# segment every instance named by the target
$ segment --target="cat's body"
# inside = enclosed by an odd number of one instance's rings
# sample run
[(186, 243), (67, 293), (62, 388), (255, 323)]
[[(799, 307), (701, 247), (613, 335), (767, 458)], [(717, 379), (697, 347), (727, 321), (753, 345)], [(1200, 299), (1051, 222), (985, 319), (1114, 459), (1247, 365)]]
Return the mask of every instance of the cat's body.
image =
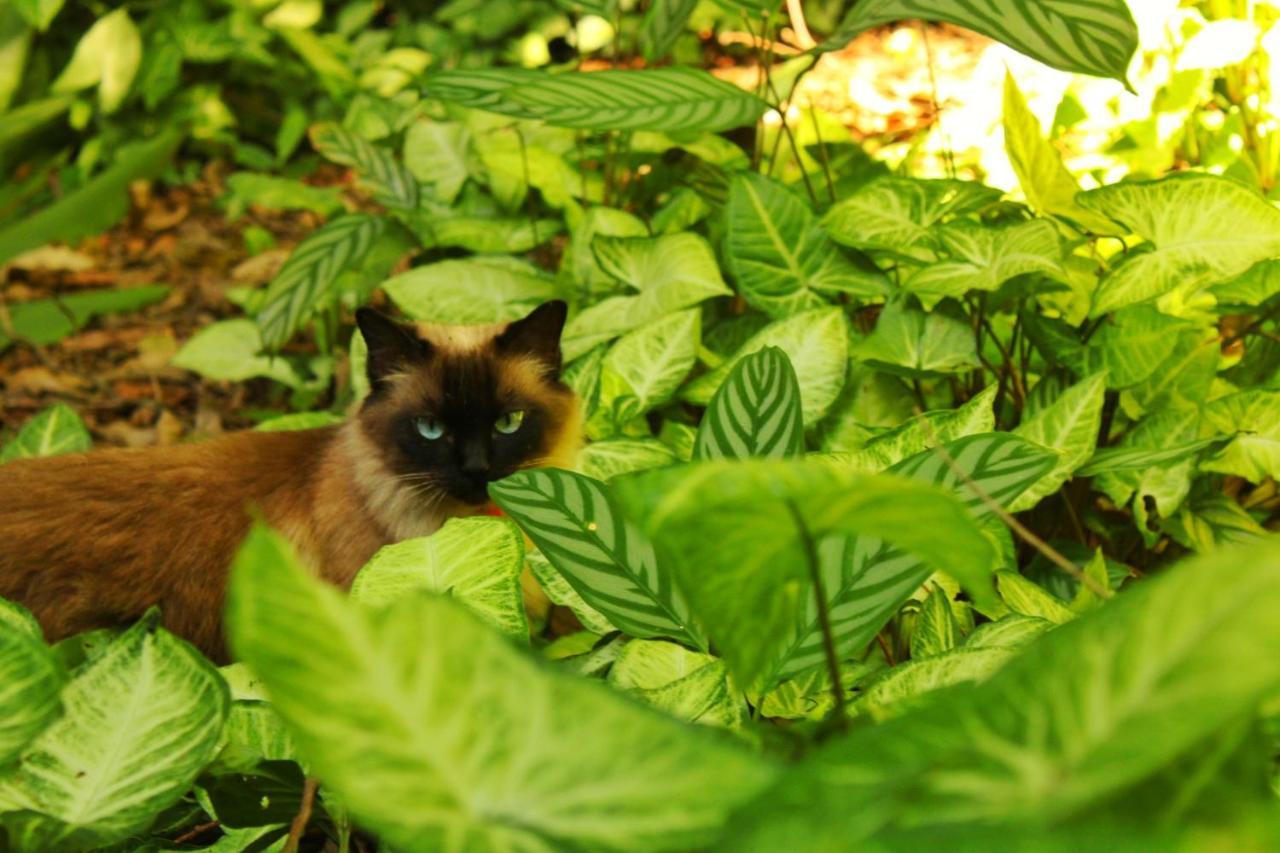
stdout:
[(125, 624), (159, 604), (166, 626), (216, 658), (223, 658), (222, 613), (228, 568), (255, 512), (290, 539), (302, 557), (328, 580), (345, 588), (377, 549), (396, 540), (433, 533), (449, 517), (472, 514), (487, 500), (486, 484), (522, 467), (570, 463), (578, 441), (577, 409), (572, 393), (558, 381), (558, 340), (564, 305), (552, 302), (521, 322), (495, 328), (435, 327), (412, 334), (377, 315), (363, 314), (360, 322), (370, 349), (369, 370), (374, 392), (344, 425), (305, 431), (236, 433), (201, 443), (158, 449), (111, 450), (16, 462), (0, 467), (0, 595), (31, 608), (51, 641), (90, 628)]

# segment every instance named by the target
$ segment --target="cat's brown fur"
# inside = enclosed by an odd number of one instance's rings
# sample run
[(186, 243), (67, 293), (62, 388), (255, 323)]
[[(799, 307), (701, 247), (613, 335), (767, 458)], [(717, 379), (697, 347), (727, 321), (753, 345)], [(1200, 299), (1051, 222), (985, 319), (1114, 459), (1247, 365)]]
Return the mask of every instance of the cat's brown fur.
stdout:
[(46, 459), (20, 460), (0, 467), (0, 595), (31, 608), (51, 641), (91, 628), (128, 623), (153, 605), (160, 605), (166, 626), (216, 658), (223, 659), (222, 616), (227, 570), (255, 511), (290, 539), (304, 558), (328, 580), (345, 588), (378, 548), (393, 541), (433, 532), (448, 518), (477, 510), (441, 493), (426, 501), (398, 469), (389, 447), (399, 420), (439, 392), (434, 371), (442, 358), (483, 359), (491, 365), (499, 396), (537, 402), (549, 426), (538, 435), (537, 452), (521, 465), (570, 465), (579, 440), (578, 414), (572, 393), (558, 381), (558, 346), (554, 365), (523, 347), (499, 351), (494, 339), (504, 328), (423, 328), (418, 333), (431, 343), (432, 357), (422, 364), (371, 348), (370, 370), (376, 392), (341, 426), (293, 432), (242, 432), (190, 445), (152, 449), (113, 449)]

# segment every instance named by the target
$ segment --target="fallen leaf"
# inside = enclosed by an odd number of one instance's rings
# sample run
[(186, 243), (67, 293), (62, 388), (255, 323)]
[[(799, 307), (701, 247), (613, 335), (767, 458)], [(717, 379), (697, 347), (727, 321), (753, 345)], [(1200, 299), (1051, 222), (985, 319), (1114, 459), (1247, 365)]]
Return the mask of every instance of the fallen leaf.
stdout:
[(28, 271), (63, 271), (80, 272), (94, 268), (96, 262), (90, 257), (66, 246), (51, 244), (24, 253), (13, 259), (9, 264), (12, 268)]
[(78, 375), (67, 372), (56, 372), (44, 366), (34, 366), (20, 369), (3, 378), (8, 394), (63, 394), (82, 390), (90, 386), (89, 382)]

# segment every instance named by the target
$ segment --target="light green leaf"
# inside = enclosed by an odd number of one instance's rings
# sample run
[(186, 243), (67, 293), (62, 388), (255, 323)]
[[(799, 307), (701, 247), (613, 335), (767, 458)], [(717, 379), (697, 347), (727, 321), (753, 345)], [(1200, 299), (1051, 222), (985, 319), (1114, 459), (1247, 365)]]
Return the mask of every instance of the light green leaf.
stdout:
[(566, 219), (571, 231), (571, 238), (568, 250), (562, 260), (562, 268), (570, 273), (574, 281), (583, 291), (594, 294), (613, 290), (616, 286), (615, 280), (601, 268), (596, 258), (595, 239), (600, 236), (635, 237), (648, 237), (650, 233), (644, 221), (634, 215), (618, 209), (600, 206), (593, 206), (584, 211), (568, 208)]
[(44, 299), (8, 304), (8, 326), (0, 320), (0, 351), (6, 348), (17, 338), (38, 345), (53, 344), (80, 328), (94, 317), (110, 313), (136, 311), (164, 298), (171, 290), (166, 286), (148, 286), (67, 294), (56, 299)]
[(65, 676), (52, 653), (44, 643), (42, 634), (30, 614), (16, 605), (0, 599), (0, 769), (15, 761), (30, 741), (57, 717), (61, 710), (59, 695)]
[(1132, 252), (1101, 280), (1090, 314), (1094, 317), (1131, 305), (1151, 301), (1178, 288), (1196, 288), (1224, 282), (1248, 270), (1253, 264), (1280, 254), (1280, 212), (1249, 188), (1230, 179), (1201, 173), (1180, 173), (1155, 181), (1125, 182), (1084, 192), (1077, 198), (1083, 206), (1120, 223), (1149, 242), (1149, 252)]
[(688, 722), (735, 728), (742, 722), (743, 702), (731, 687), (724, 664), (712, 656), (688, 650), (676, 644), (662, 641), (633, 640), (624, 647), (609, 672), (608, 681), (618, 688), (626, 690), (647, 703), (671, 715)]
[(267, 289), (264, 305), (256, 318), (264, 346), (271, 351), (277, 351), (311, 315), (329, 294), (339, 274), (362, 259), (383, 231), (384, 221), (379, 217), (363, 214), (349, 214), (331, 221), (309, 235), (293, 251)]
[(738, 362), (750, 354), (769, 346), (776, 346), (786, 354), (796, 374), (800, 388), (803, 419), (806, 424), (816, 424), (836, 400), (845, 380), (848, 358), (848, 322), (842, 310), (833, 306), (806, 312), (773, 322), (747, 340), (732, 356), (715, 369), (691, 382), (681, 393), (682, 400), (706, 406)]
[(668, 465), (676, 461), (675, 453), (668, 447), (656, 439), (649, 438), (631, 439), (624, 437), (589, 443), (579, 454), (578, 467), (583, 474), (596, 480), (607, 481), (619, 475)]
[(1020, 614), (1011, 614), (996, 621), (986, 623), (976, 628), (963, 644), (967, 648), (995, 648), (1020, 649), (1042, 634), (1054, 627), (1054, 623), (1047, 620)]
[(1006, 664), (1015, 652), (997, 647), (975, 648), (963, 647), (930, 657), (909, 660), (894, 667), (868, 685), (854, 706), (857, 711), (868, 714), (876, 720), (882, 720), (902, 714), (918, 703), (924, 694), (960, 683), (984, 681)]
[(1058, 599), (1033, 582), (1012, 571), (1002, 571), (997, 573), (997, 580), (1001, 598), (1013, 612), (1026, 616), (1042, 619), (1058, 625), (1063, 624), (1075, 618), (1075, 614)]
[(682, 67), (555, 74), (517, 69), (499, 69), (442, 71), (426, 77), (426, 96), (521, 118), (541, 119), (555, 126), (612, 131), (623, 130), (677, 131), (681, 133), (714, 132), (753, 123), (764, 113), (767, 104), (750, 93), (701, 70)]
[(689, 18), (697, 4), (697, 0), (656, 0), (646, 9), (641, 26), (641, 42), (643, 55), (647, 63), (652, 65), (666, 56), (678, 36), (685, 31)]
[(806, 551), (832, 534), (882, 536), (957, 578), (979, 599), (994, 600), (989, 584), (994, 551), (959, 498), (934, 485), (893, 476), (850, 473), (818, 460), (720, 460), (643, 473), (616, 482), (619, 498), (629, 514), (656, 543), (738, 682), (754, 686), (777, 656), (814, 597)]
[(503, 511), (512, 517), (585, 601), (623, 630), (635, 637), (672, 637), (695, 647), (706, 647), (700, 632), (694, 624), (683, 596), (658, 561), (650, 541), (616, 510), (604, 485), (581, 475), (555, 469), (524, 470), (490, 486), (490, 495)]
[(34, 28), (42, 32), (48, 29), (49, 25), (64, 5), (64, 0), (13, 0), (13, 6), (20, 15)]
[(729, 268), (746, 302), (774, 317), (783, 317), (827, 304), (824, 295), (845, 293), (866, 298), (886, 295), (889, 282), (877, 269), (860, 267), (847, 258), (821, 228), (809, 205), (779, 183), (748, 171), (732, 179), (725, 211), (725, 249)]
[(1075, 199), (1081, 190), (1079, 183), (1066, 169), (1060, 152), (1043, 134), (1039, 121), (1031, 111), (1011, 72), (1006, 72), (1003, 99), (1003, 126), (1006, 152), (1029, 206), (1043, 214), (1068, 218), (1092, 232), (1100, 234), (1115, 234), (1118, 230), (1112, 221), (1080, 205)]
[(255, 429), (262, 432), (283, 431), (310, 430), (338, 424), (345, 420), (343, 416), (332, 412), (322, 411), (292, 413), (271, 418), (258, 424)]
[(256, 377), (266, 377), (295, 387), (300, 381), (298, 374), (288, 361), (279, 356), (271, 357), (262, 354), (263, 347), (259, 327), (252, 321), (244, 318), (214, 322), (198, 331), (169, 361), (172, 365), (193, 371), (211, 379), (230, 381), (242, 381)]
[(1260, 306), (1280, 292), (1280, 258), (1258, 262), (1239, 276), (1226, 282), (1211, 286), (1208, 291), (1215, 297), (1219, 304), (1247, 306), (1251, 307)]
[(513, 258), (496, 256), (444, 260), (414, 268), (391, 278), (383, 284), (383, 289), (402, 312), (417, 320), (446, 324), (480, 324), (510, 321), (525, 315), (536, 306), (559, 295), (555, 283), (531, 265)]
[(524, 544), (513, 524), (501, 519), (477, 517), (451, 519), (437, 532), (429, 536), (402, 541), (382, 547), (356, 577), (350, 593), (356, 600), (376, 605), (384, 605), (401, 599), (411, 590), (424, 590), (450, 596), (460, 601), (484, 621), (510, 636), (527, 641), (529, 629), (523, 606), (520, 579), (524, 564)]
[(450, 205), (455, 201), (471, 171), (470, 147), (471, 137), (469, 130), (461, 123), (423, 119), (411, 125), (406, 133), (403, 154), (405, 168), (419, 181), (434, 187), (434, 197)]
[(357, 823), (399, 850), (548, 850), (564, 848), (646, 850), (696, 847), (711, 843), (730, 810), (758, 792), (771, 779), (771, 767), (758, 758), (640, 708), (602, 687), (537, 664), (453, 602), (416, 594), (379, 611), (357, 606), (297, 566), (281, 539), (259, 528), (252, 533), (233, 570), (229, 624), (234, 649), (263, 679), (278, 711), (294, 731), (300, 751), (324, 786), (339, 795)]
[(1087, 374), (1105, 370), (1109, 374), (1108, 385), (1113, 388), (1130, 388), (1149, 379), (1168, 357), (1170, 352), (1183, 337), (1192, 334), (1194, 326), (1186, 321), (1160, 313), (1151, 306), (1142, 305), (1123, 309), (1105, 320), (1082, 350), (1082, 359), (1076, 365), (1078, 373)]
[(585, 602), (564, 577), (551, 564), (549, 560), (535, 547), (526, 554), (526, 560), (531, 572), (550, 600), (554, 603), (569, 608), (588, 631), (596, 635), (602, 635), (612, 633), (618, 630), (605, 616)]
[(226, 208), (228, 218), (238, 219), (250, 205), (273, 210), (308, 210), (324, 216), (330, 216), (343, 210), (342, 190), (339, 186), (318, 187), (303, 183), (296, 179), (245, 171), (239, 171), (226, 178), (228, 192), (218, 202)]
[(1037, 272), (1059, 278), (1065, 275), (1062, 265), (1063, 252), (1056, 227), (1046, 220), (1035, 220), (1002, 227), (986, 226), (963, 220), (936, 227), (934, 234), (948, 258), (919, 268), (903, 282), (902, 289), (928, 299), (932, 304), (945, 297), (959, 298), (971, 291), (994, 291), (1011, 278), (1028, 273)]
[(311, 126), (309, 133), (310, 142), (322, 156), (335, 163), (355, 169), (360, 183), (371, 192), (375, 200), (389, 207), (410, 210), (416, 208), (418, 203), (418, 186), (414, 176), (386, 150), (331, 121)]
[(1075, 476), (1095, 476), (1107, 473), (1142, 470), (1178, 463), (1196, 456), (1206, 449), (1222, 445), (1231, 439), (1210, 438), (1179, 442), (1163, 446), (1117, 446), (1097, 449), (1085, 464), (1076, 470)]
[[(844, 659), (858, 654), (934, 571), (923, 559), (874, 536), (851, 539), (832, 538), (819, 544), (819, 559), (839, 654)], [(955, 468), (938, 451), (925, 451), (894, 465), (887, 472), (937, 485), (962, 497), (974, 519), (983, 520), (992, 512), (954, 469), (959, 470), (998, 503), (1005, 507), (1053, 467), (1057, 459), (1051, 452), (1005, 432), (968, 436), (943, 445)], [(810, 602), (785, 648), (773, 664), (770, 685), (823, 664), (823, 637), (816, 607)]]
[(215, 765), (220, 772), (250, 772), (262, 761), (298, 761), (297, 749), (287, 728), (274, 709), (266, 701), (238, 700), (232, 702), (223, 735), (224, 743), (217, 757)]
[(1015, 429), (1014, 434), (1058, 452), (1058, 461), (1053, 470), (1025, 491), (1010, 507), (1011, 511), (1021, 511), (1032, 508), (1043, 498), (1057, 491), (1094, 452), (1097, 444), (1106, 387), (1106, 374), (1096, 374), (1065, 390), (1058, 398)]
[(798, 379), (785, 353), (777, 347), (766, 347), (742, 358), (715, 392), (700, 423), (692, 457), (702, 460), (755, 457), (776, 458), (801, 455), (804, 451), (804, 428)]
[(1268, 477), (1280, 478), (1280, 392), (1255, 389), (1234, 394), (1210, 402), (1203, 410), (1205, 421), (1220, 434), (1239, 434), (1220, 452), (1201, 463), (1200, 469), (1239, 476), (1258, 484)]
[(61, 74), (52, 84), (50, 91), (56, 94), (71, 93), (97, 85), (100, 106), (104, 114), (113, 113), (120, 107), (128, 93), (142, 59), (142, 39), (126, 10), (123, 6), (99, 18), (79, 40), (70, 61)]
[(0, 450), (0, 464), (18, 459), (44, 457), (86, 451), (92, 447), (92, 439), (80, 416), (66, 404), (57, 404), (38, 413), (25, 423), (19, 433)]
[(156, 813), (177, 801), (216, 752), (229, 704), (227, 686), (214, 668), (195, 649), (157, 626), (158, 613), (153, 611), (83, 666), (62, 692), (63, 715), (42, 731), (24, 750), (20, 765), (0, 775), (0, 808), (11, 812), (0, 817), (10, 831), (10, 841), (19, 849), (89, 849), (123, 839), (149, 825)]
[(932, 657), (949, 651), (956, 647), (962, 639), (959, 626), (953, 613), (948, 595), (940, 586), (934, 586), (924, 600), (909, 641), (912, 659)]
[(944, 21), (982, 33), (1054, 68), (1124, 81), (1129, 63), (1138, 46), (1138, 30), (1124, 0), (1055, 0), (1051, 3), (1039, 3), (1026, 0), (972, 0), (963, 4), (944, 0), (864, 0), (851, 9), (836, 32), (821, 46), (827, 50), (839, 49), (861, 32), (877, 25), (911, 18), (932, 21)]
[(853, 356), (887, 371), (912, 376), (937, 376), (969, 370), (979, 365), (973, 331), (965, 322), (942, 313), (928, 313), (899, 301), (888, 303), (880, 314), (873, 332), (853, 347)]
[(700, 338), (700, 313), (696, 308), (668, 315), (626, 334), (606, 354), (602, 367), (598, 413), (611, 419), (615, 426), (619, 426), (670, 400), (696, 362)]
[(999, 387), (993, 383), (958, 409), (929, 411), (913, 417), (894, 429), (876, 435), (860, 449), (851, 453), (831, 454), (847, 467), (871, 472), (880, 471), (905, 459), (940, 444), (970, 435), (995, 431), (994, 399)]
[[(1118, 506), (1122, 507), (1131, 502), (1136, 526), (1148, 541), (1152, 546), (1159, 533), (1149, 530), (1153, 516), (1170, 517), (1189, 494), (1196, 469), (1196, 460), (1190, 455), (1175, 459), (1167, 459), (1150, 466), (1134, 467), (1097, 473), (1093, 482), (1094, 487), (1105, 493)], [(1195, 410), (1173, 410), (1147, 416), (1127, 432), (1115, 450), (1119, 452), (1140, 452), (1183, 447), (1196, 438), (1201, 426), (1200, 412)]]
[(837, 242), (860, 249), (886, 251), (898, 256), (919, 261), (932, 261), (935, 256), (936, 243), (931, 228), (951, 215), (957, 215), (978, 209), (1000, 198), (1000, 191), (975, 182), (884, 177), (866, 184), (831, 207), (821, 222), (826, 230)]

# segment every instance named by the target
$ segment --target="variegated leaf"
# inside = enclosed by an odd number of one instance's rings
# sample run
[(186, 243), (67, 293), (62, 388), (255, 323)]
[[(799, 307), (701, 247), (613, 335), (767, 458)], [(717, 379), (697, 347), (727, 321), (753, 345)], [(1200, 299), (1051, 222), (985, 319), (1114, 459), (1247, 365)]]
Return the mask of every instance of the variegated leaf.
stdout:
[(712, 398), (699, 426), (693, 454), (695, 459), (739, 458), (755, 457), (776, 458), (801, 455), (804, 450), (804, 429), (798, 380), (786, 354), (778, 347), (766, 347), (740, 360)]
[(417, 207), (419, 194), (416, 179), (389, 151), (334, 123), (322, 123), (311, 127), (309, 134), (313, 146), (328, 160), (355, 169), (360, 183), (370, 189), (375, 200), (389, 207), (411, 210)]

